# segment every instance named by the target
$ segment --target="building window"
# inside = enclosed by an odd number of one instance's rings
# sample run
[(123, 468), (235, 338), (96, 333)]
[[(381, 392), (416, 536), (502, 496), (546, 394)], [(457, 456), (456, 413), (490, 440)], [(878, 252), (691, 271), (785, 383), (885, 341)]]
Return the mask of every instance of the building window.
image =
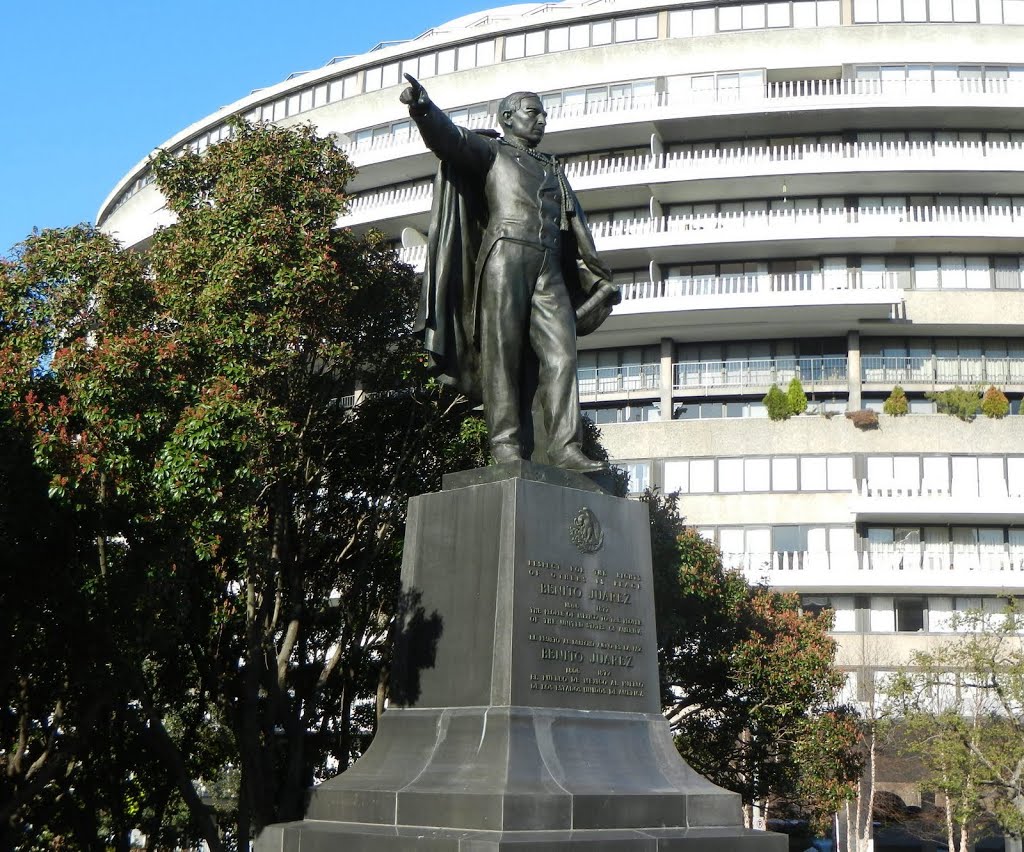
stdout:
[(853, 595), (801, 595), (801, 607), (804, 612), (811, 615), (817, 615), (826, 610), (831, 610), (833, 614), (832, 632), (856, 632), (855, 617), (856, 612)]
[(582, 411), (583, 415), (597, 425), (603, 425), (615, 423), (631, 423), (656, 421), (660, 419), (660, 413), (657, 403), (649, 403), (629, 404), (615, 407), (587, 408)]
[(923, 632), (925, 628), (927, 608), (925, 597), (897, 597), (894, 601), (896, 632)]
[(801, 595), (801, 604), (803, 612), (816, 616), (826, 609), (831, 609), (831, 603), (828, 596), (821, 596)]
[(760, 69), (728, 71), (706, 74), (673, 76), (666, 79), (669, 94), (685, 100), (705, 102), (734, 101), (765, 98), (764, 71)]
[[(593, 86), (584, 88), (549, 91), (541, 93), (541, 98), (548, 110), (560, 107), (572, 113), (584, 113), (605, 108), (609, 100), (614, 100), (619, 107), (632, 104), (653, 103), (656, 96), (656, 85), (653, 79), (626, 81), (599, 86)], [(644, 209), (644, 216), (650, 211)], [(649, 154), (649, 149), (645, 149), (645, 153)]]
[[(918, 23), (930, 22), (935, 23), (1002, 23), (999, 0), (854, 0), (853, 10), (855, 23), (884, 23), (895, 22)], [(1012, 8), (1016, 0), (1005, 0), (1004, 5)]]
[(627, 462), (616, 466), (627, 474), (629, 478), (629, 493), (634, 494), (638, 494), (644, 492), (651, 486), (650, 479), (650, 466), (649, 462)]
[(770, 28), (839, 26), (840, 22), (840, 0), (794, 0), (794, 2), (750, 2), (739, 5), (723, 5), (717, 8), (702, 8), (690, 10), (674, 10), (669, 13), (669, 35), (673, 38), (682, 38), (712, 34), (716, 32), (727, 32)]

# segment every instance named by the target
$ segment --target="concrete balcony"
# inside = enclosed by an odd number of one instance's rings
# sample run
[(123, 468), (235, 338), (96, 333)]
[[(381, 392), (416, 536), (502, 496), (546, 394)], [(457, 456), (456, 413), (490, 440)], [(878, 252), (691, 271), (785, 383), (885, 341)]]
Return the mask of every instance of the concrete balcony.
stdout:
[(582, 401), (589, 402), (610, 398), (617, 400), (655, 400), (659, 398), (661, 386), (659, 364), (643, 364), (614, 367), (582, 368), (577, 370), (580, 397)]
[(948, 594), (964, 591), (991, 593), (1019, 590), (1024, 583), (1024, 554), (1005, 551), (996, 553), (946, 551), (937, 552), (791, 552), (723, 554), (723, 564), (741, 571), (752, 584), (762, 582), (780, 591), (863, 592), (893, 590), (920, 593), (932, 591)]
[(743, 327), (757, 324), (761, 335), (790, 335), (808, 327), (818, 335), (833, 333), (842, 335), (865, 319), (886, 320), (900, 314), (905, 292), (898, 288), (896, 277), (891, 275), (861, 276), (858, 270), (840, 270), (836, 273), (706, 276), (624, 284), (622, 288), (623, 301), (595, 337), (604, 346), (629, 344), (630, 329), (643, 329), (648, 338), (653, 334), (668, 336), (683, 332), (692, 337), (708, 336), (714, 328), (719, 336), (727, 336), (733, 328), (740, 336), (750, 332)]
[[(648, 217), (590, 224), (597, 248), (612, 268), (646, 266), (649, 262), (674, 263), (716, 259), (724, 256), (739, 259), (800, 256), (820, 254), (886, 253), (895, 241), (905, 253), (945, 251), (976, 254), (1017, 252), (1024, 230), (1024, 207), (1000, 207), (935, 205), (885, 208), (866, 206), (818, 209), (734, 212)], [(424, 256), (421, 246), (401, 251), (401, 259), (422, 270)], [(875, 301), (892, 304), (892, 297), (884, 295)]]
[(850, 500), (850, 510), (857, 521), (890, 521), (904, 523), (944, 524), (959, 520), (965, 523), (985, 523), (1004, 524), (1017, 522), (1024, 513), (1024, 483), (1009, 483), (1004, 480), (982, 483), (980, 493), (976, 483), (973, 488), (933, 488), (920, 485), (880, 485), (861, 480), (854, 487)]
[[(721, 198), (741, 194), (745, 197), (777, 194), (781, 178), (786, 178), (790, 195), (849, 192), (851, 175), (857, 175), (857, 192), (884, 191), (892, 186), (892, 173), (899, 173), (902, 192), (933, 192), (940, 174), (944, 191), (993, 192), (1005, 192), (1008, 176), (1013, 173), (1024, 175), (1021, 158), (1024, 145), (1015, 142), (931, 141), (897, 142), (845, 142), (747, 146), (718, 150), (679, 151), (655, 156), (611, 158), (566, 164), (565, 171), (575, 189), (580, 193), (639, 185), (650, 189), (656, 199), (663, 202), (687, 200), (700, 196)], [(740, 181), (744, 183), (731, 194), (726, 187), (716, 187), (713, 193), (698, 187), (711, 181)]]
[[(623, 301), (597, 333), (580, 340), (581, 349), (648, 343), (654, 337), (685, 333), (692, 339), (703, 339), (711, 334), (727, 338), (730, 334), (747, 335), (750, 325), (758, 325), (760, 336), (784, 336), (801, 333), (844, 335), (865, 320), (887, 320), (901, 315), (904, 295), (894, 275), (861, 276), (858, 270), (841, 270), (835, 274), (808, 273), (804, 274), (710, 276), (622, 284)], [(399, 258), (420, 273), (426, 260), (425, 245), (400, 248)]]
[[(768, 296), (787, 306), (798, 306), (804, 297), (799, 294), (816, 293), (840, 294), (849, 291), (890, 291), (899, 289), (899, 277), (890, 271), (865, 275), (856, 267), (826, 272), (807, 272), (780, 274), (760, 273), (677, 277), (659, 281), (630, 282), (622, 285), (623, 311), (642, 310), (638, 303), (664, 299), (738, 298), (748, 296)], [(866, 303), (875, 300), (872, 294), (862, 297)], [(900, 295), (891, 293), (883, 298), (899, 299)]]
[(414, 221), (430, 212), (433, 193), (432, 183), (428, 182), (379, 192), (370, 192), (358, 195), (353, 199), (347, 212), (338, 219), (337, 227), (352, 227), (369, 224), (379, 225), (385, 220), (405, 220)]
[[(794, 377), (800, 380), (806, 392), (845, 394), (849, 388), (848, 357), (839, 355), (822, 357), (786, 357), (676, 362), (672, 366), (672, 389), (675, 394), (687, 396), (762, 395), (773, 384), (785, 387)], [(929, 390), (957, 385), (974, 386), (991, 382), (1014, 391), (1024, 389), (1024, 359), (999, 358), (912, 358), (881, 356), (862, 356), (862, 384), (869, 391), (874, 385), (888, 392), (896, 383), (910, 390)], [(661, 388), (660, 365), (645, 364), (615, 367), (581, 368), (578, 372), (581, 397), (588, 401), (610, 398), (629, 400), (658, 398)]]
[(1024, 388), (1024, 357), (949, 357), (927, 356), (920, 357), (900, 356), (861, 356), (862, 380), (865, 385), (878, 384), (888, 389), (897, 384), (910, 391), (929, 391), (941, 387), (957, 385), (968, 387), (991, 384), (1004, 388)]
[(804, 209), (790, 207), (764, 211), (732, 211), (638, 218), (590, 224), (597, 246), (613, 266), (637, 266), (652, 259), (661, 263), (715, 259), (724, 256), (743, 259), (830, 253), (886, 253), (896, 240), (903, 251), (927, 253), (941, 244), (944, 251), (961, 251), (965, 253), (1014, 252), (1024, 234), (1024, 208), (965, 205), (938, 205), (886, 207), (861, 205), (845, 207)]
[[(1020, 190), (1024, 192), (1024, 144), (1016, 142), (929, 141), (917, 142), (791, 144), (776, 146), (750, 146), (732, 149), (684, 151), (658, 155), (610, 158), (565, 164), (565, 173), (578, 193), (585, 195), (585, 207), (622, 200), (622, 193), (635, 188), (636, 202), (646, 204), (652, 194), (661, 204), (710, 197), (777, 195), (782, 177), (787, 181), (790, 195), (843, 193), (850, 190), (850, 175), (857, 175), (857, 192), (883, 191), (892, 185), (892, 173), (899, 173), (902, 192), (933, 192), (940, 175), (944, 192), (1006, 192), (1009, 175), (1020, 174)], [(429, 213), (432, 195), (432, 184), (428, 181), (416, 186), (361, 194), (354, 199), (348, 213), (338, 221), (342, 227)], [(743, 181), (732, 189), (728, 184), (709, 190), (709, 181)]]
[[(647, 96), (610, 98), (550, 107), (547, 132), (550, 149), (559, 152), (569, 149), (559, 136), (585, 130), (601, 130), (609, 145), (620, 145), (649, 134), (650, 129), (671, 128), (672, 122), (710, 120), (755, 114), (762, 120), (767, 116), (827, 110), (873, 110), (925, 108), (946, 112), (1020, 108), (1022, 85), (1017, 81), (938, 80), (897, 82), (842, 79), (773, 81), (762, 85), (706, 91), (663, 92)], [(400, 132), (383, 134), (367, 141), (343, 143), (341, 147), (359, 169), (423, 152), (423, 146), (417, 130), (403, 128)], [(466, 123), (472, 128), (497, 128), (497, 116), (487, 113)]]
[(847, 390), (847, 358), (843, 356), (830, 357), (793, 357), (680, 362), (673, 365), (673, 390), (691, 395), (698, 394), (711, 396), (717, 393), (764, 394), (772, 384), (787, 385), (794, 377), (800, 379), (805, 391), (835, 392)]

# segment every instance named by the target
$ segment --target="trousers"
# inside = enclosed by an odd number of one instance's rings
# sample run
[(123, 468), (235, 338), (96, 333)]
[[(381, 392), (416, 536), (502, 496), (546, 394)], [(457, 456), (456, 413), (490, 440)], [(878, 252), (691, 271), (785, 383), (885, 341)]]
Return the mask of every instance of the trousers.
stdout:
[(480, 341), (484, 412), (492, 447), (503, 444), (521, 448), (533, 448), (532, 410), (539, 408), (546, 428), (548, 456), (556, 459), (566, 447), (579, 442), (579, 399), (578, 395), (575, 315), (562, 274), (559, 253), (549, 248), (502, 238), (490, 250), (481, 272)]

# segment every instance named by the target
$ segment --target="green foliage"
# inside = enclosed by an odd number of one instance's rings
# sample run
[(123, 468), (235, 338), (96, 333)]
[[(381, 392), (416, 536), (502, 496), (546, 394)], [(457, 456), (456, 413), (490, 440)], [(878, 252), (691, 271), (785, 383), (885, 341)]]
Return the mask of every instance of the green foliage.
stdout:
[[(601, 430), (589, 417), (583, 416), (582, 421), (582, 432), (581, 447), (587, 457), (607, 463), (610, 459), (607, 451), (601, 442)], [(621, 497), (627, 496), (629, 492), (629, 474), (624, 470), (613, 465), (609, 469), (611, 480), (611, 493)]]
[(788, 395), (781, 390), (777, 385), (773, 385), (764, 397), (762, 401), (766, 408), (769, 418), (774, 421), (786, 420), (794, 413)]
[(981, 410), (984, 415), (989, 418), (1001, 419), (1009, 414), (1010, 408), (1009, 400), (1003, 392), (994, 386), (990, 386), (985, 392), (981, 404)]
[(973, 421), (982, 406), (982, 398), (980, 388), (967, 389), (958, 386), (942, 391), (925, 393), (927, 398), (936, 402), (939, 413), (944, 413), (954, 416), (963, 421)]
[(807, 409), (808, 405), (808, 401), (800, 380), (797, 376), (793, 376), (789, 383), (786, 393), (786, 397), (790, 411), (794, 415), (798, 415), (804, 413)]
[(681, 752), (696, 770), (718, 784), (741, 793), (744, 802), (789, 801), (803, 808), (813, 819), (824, 820), (851, 796), (861, 768), (856, 750), (857, 729), (849, 710), (836, 702), (844, 677), (834, 664), (836, 645), (829, 635), (831, 612), (814, 616), (801, 613), (797, 597), (749, 586), (741, 574), (724, 570), (718, 550), (681, 521), (674, 498), (649, 492), (644, 498), (650, 508), (662, 699)]
[(907, 415), (909, 411), (909, 404), (905, 393), (901, 386), (896, 385), (884, 402), (883, 407), (883, 412), (888, 415), (894, 417), (899, 417)]
[[(479, 422), (466, 421), (467, 405), (428, 379), (418, 345), (409, 335), (419, 285), (377, 233), (362, 237), (334, 228), (353, 169), (333, 144), (308, 128), (253, 127), (236, 121), (232, 139), (200, 155), (157, 155), (154, 172), (177, 223), (157, 233), (147, 255), (122, 250), (108, 237), (88, 227), (44, 231), (27, 239), (13, 263), (0, 265), (0, 399), (43, 479), (19, 478), (11, 511), (57, 512), (71, 554), (19, 581), (36, 605), (5, 598), (26, 621), (11, 652), (30, 673), (29, 749), (0, 784), (0, 809), (7, 822), (85, 849), (135, 826), (166, 846), (239, 846), (265, 823), (302, 817), (305, 790), (335, 756), (343, 766), (363, 749), (376, 720), (358, 718), (359, 701), (386, 696), (389, 626), (396, 604), (407, 498), (439, 487), (442, 471), (478, 464), (482, 440)], [(212, 814), (195, 790), (196, 779), (224, 797)], [(16, 732), (0, 725), (0, 755), (19, 754)], [(2, 685), (5, 713), (22, 703), (17, 680)], [(28, 780), (26, 768), (49, 748), (47, 770)], [(357, 385), (367, 393), (354, 409), (339, 404)], [(32, 556), (11, 566), (48, 565)], [(42, 493), (23, 500), (29, 482)], [(13, 581), (4, 594), (22, 594)]]

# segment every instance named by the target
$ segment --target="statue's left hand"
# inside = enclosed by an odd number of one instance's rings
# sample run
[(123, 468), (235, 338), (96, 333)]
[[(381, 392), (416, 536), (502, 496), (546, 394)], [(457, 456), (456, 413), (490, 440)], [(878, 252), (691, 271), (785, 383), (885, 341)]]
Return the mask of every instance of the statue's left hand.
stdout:
[(613, 306), (621, 300), (619, 288), (610, 281), (602, 281), (585, 302), (576, 309), (575, 314), (577, 334), (581, 336), (588, 334), (597, 329), (611, 314)]

